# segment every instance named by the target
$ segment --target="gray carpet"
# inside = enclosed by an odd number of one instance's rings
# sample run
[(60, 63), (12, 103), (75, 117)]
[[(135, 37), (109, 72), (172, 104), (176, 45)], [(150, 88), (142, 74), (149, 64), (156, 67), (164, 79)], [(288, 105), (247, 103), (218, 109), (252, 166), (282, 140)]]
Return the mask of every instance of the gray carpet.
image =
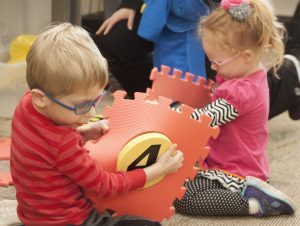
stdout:
[[(271, 176), (271, 184), (275, 187), (289, 195), (294, 201), (298, 210), (300, 207), (300, 182), (299, 178), (300, 174), (300, 121), (291, 121), (286, 113), (285, 113), (269, 121), (269, 125), (270, 137), (268, 147), (268, 155), (270, 160)], [(294, 216), (281, 216), (258, 219), (251, 217), (193, 217), (176, 214), (170, 219), (163, 222), (163, 225), (167, 226), (196, 225), (247, 225), (273, 225), (283, 226), (300, 225), (300, 215), (298, 211)], [(15, 199), (15, 190), (13, 186), (7, 187), (0, 187), (0, 200), (5, 199)], [(10, 120), (0, 118), (0, 137), (10, 136)], [(8, 161), (0, 161), (0, 171), (9, 169)]]

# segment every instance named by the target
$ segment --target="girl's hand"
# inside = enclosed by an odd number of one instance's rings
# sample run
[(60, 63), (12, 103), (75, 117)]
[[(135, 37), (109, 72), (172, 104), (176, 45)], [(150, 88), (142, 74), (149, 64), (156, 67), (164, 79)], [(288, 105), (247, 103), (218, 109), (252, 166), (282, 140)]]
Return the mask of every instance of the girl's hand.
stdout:
[(83, 139), (85, 142), (89, 140), (97, 140), (109, 130), (108, 120), (104, 119), (96, 122), (91, 122), (85, 125), (78, 127), (77, 130), (81, 135), (83, 138)]
[(109, 33), (110, 31), (114, 26), (114, 25), (122, 20), (128, 20), (127, 24), (127, 28), (132, 31), (134, 19), (136, 14), (136, 11), (132, 9), (124, 8), (120, 8), (122, 9), (117, 10), (112, 16), (105, 20), (96, 33), (98, 35), (103, 33), (105, 35)]

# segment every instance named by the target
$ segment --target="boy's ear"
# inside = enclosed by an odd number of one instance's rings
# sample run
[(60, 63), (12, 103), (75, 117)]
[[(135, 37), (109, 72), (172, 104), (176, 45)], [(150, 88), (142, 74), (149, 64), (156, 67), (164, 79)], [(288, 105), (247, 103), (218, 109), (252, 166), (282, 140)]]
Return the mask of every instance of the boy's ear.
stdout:
[(48, 103), (48, 99), (42, 91), (38, 89), (31, 89), (32, 99), (34, 105), (40, 108), (41, 108), (45, 107)]

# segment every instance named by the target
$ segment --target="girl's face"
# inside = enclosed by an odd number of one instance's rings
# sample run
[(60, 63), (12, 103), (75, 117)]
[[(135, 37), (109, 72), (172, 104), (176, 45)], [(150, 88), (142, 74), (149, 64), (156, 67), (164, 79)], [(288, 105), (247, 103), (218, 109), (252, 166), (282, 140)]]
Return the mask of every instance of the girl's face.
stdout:
[(244, 56), (244, 52), (237, 52), (233, 53), (228, 50), (224, 49), (223, 49), (216, 44), (209, 40), (205, 39), (203, 39), (203, 47), (211, 64), (211, 68), (219, 74), (225, 79), (223, 80), (229, 80), (234, 78), (243, 77), (249, 74), (250, 66), (247, 62)]

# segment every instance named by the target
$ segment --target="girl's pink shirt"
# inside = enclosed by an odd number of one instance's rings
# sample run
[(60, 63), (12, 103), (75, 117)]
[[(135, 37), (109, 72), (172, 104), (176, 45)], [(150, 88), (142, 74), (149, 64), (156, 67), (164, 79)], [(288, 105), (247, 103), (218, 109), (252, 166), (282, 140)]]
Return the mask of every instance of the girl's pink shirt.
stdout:
[(205, 164), (208, 169), (221, 169), (243, 177), (248, 176), (253, 176), (263, 180), (267, 180), (269, 176), (269, 164), (266, 151), (266, 146), (268, 139), (268, 132), (267, 127), (269, 108), (269, 92), (266, 71), (261, 69), (248, 76), (225, 81), (223, 80), (221, 75), (217, 75), (217, 80), (218, 86), (213, 97), (213, 101), (219, 98), (222, 98), (232, 105), (238, 112), (238, 117), (232, 121), (224, 125), (220, 126), (220, 134), (216, 140), (212, 139), (208, 142), (211, 150)]

